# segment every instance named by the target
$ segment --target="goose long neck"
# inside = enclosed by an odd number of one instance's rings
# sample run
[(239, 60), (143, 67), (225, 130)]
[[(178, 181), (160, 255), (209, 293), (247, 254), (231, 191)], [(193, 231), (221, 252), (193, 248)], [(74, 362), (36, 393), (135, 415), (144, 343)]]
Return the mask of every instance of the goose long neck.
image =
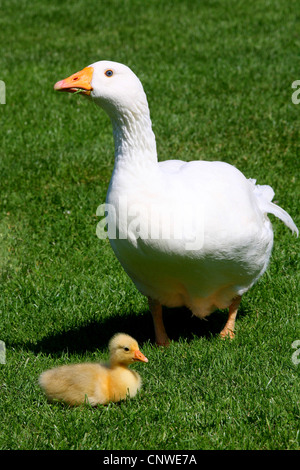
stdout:
[(115, 162), (116, 166), (124, 164), (128, 165), (132, 164), (137, 165), (142, 167), (155, 164), (157, 161), (157, 156), (155, 136), (152, 130), (152, 126), (148, 107), (147, 103), (139, 103), (129, 109), (118, 109), (117, 112), (111, 113), (110, 116), (112, 122), (115, 147)]

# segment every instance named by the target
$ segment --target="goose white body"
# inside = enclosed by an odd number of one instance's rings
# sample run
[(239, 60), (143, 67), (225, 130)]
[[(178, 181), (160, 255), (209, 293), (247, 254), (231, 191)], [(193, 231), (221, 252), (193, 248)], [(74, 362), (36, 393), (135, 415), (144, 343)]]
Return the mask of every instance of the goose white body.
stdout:
[[(221, 162), (168, 160), (158, 163), (155, 138), (152, 128), (147, 99), (140, 81), (128, 67), (114, 62), (99, 61), (56, 85), (56, 89), (70, 91), (78, 86), (106, 111), (112, 122), (115, 146), (115, 164), (106, 199), (107, 207), (114, 217), (108, 219), (111, 246), (121, 264), (140, 292), (158, 304), (171, 307), (186, 306), (197, 316), (203, 318), (215, 310), (229, 307), (237, 296), (241, 297), (256, 282), (266, 269), (270, 258), (273, 244), (273, 229), (267, 214), (272, 213), (281, 219), (290, 229), (298, 234), (298, 230), (290, 216), (282, 209), (271, 202), (275, 193), (270, 186), (257, 186), (255, 180), (249, 180), (234, 166)], [(92, 78), (87, 87), (85, 69)], [(158, 321), (156, 332), (163, 329), (162, 322)], [(166, 336), (163, 330), (159, 336), (165, 341)], [(82, 72), (85, 78), (80, 82)]]
[[(125, 170), (120, 174), (114, 171), (106, 202), (115, 208), (115, 213), (120, 214), (120, 200), (127, 200), (127, 208), (134, 207), (135, 201), (139, 201), (133, 216), (119, 217), (117, 221), (117, 237), (110, 240), (111, 245), (122, 266), (140, 291), (145, 295), (169, 307), (188, 306), (196, 316), (204, 317), (216, 309), (229, 307), (233, 298), (247, 291), (266, 269), (271, 253), (273, 242), (273, 233), (271, 224), (265, 213), (260, 210), (253, 182), (249, 181), (235, 168), (225, 163), (200, 161), (187, 163), (169, 161), (157, 166), (151, 175), (140, 176), (138, 185), (128, 187), (126, 182), (130, 177)], [(126, 237), (118, 238), (123, 228), (119, 223), (126, 219)], [(170, 232), (165, 231), (166, 239), (162, 231), (165, 223), (176, 221), (177, 225), (170, 224)], [(197, 216), (197, 223), (189, 225), (186, 217)], [(147, 227), (141, 239), (139, 231), (129, 229)], [(161, 234), (160, 238), (151, 238), (153, 234)], [(156, 231), (152, 226), (156, 223), (160, 224)], [(176, 234), (184, 236), (176, 239)]]

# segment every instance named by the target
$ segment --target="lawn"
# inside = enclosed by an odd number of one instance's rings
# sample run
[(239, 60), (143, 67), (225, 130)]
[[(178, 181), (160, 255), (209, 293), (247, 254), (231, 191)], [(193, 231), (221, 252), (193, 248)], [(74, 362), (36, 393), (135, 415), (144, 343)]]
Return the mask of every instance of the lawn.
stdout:
[[(177, 309), (165, 311), (166, 328), (173, 342), (168, 349), (155, 347), (152, 323), (146, 300), (135, 288), (118, 263), (107, 241), (96, 237), (97, 207), (104, 201), (113, 167), (113, 145), (111, 125), (106, 115), (80, 96), (54, 93), (53, 84), (99, 59), (109, 59), (128, 64), (142, 80), (148, 99), (160, 158), (222, 160), (237, 166), (246, 176), (274, 187), (276, 202), (290, 213), (299, 227), (300, 106), (292, 103), (292, 83), (299, 78), (300, 14), (297, 0), (252, 1), (240, 0), (183, 1), (175, 0), (129, 1), (2, 0), (0, 23), (0, 78), (5, 84), (6, 104), (0, 104), (1, 147), (0, 154), (0, 339), (6, 344), (6, 363), (0, 365), (0, 450), (49, 450), (54, 449), (141, 450), (299, 449), (299, 361), (292, 361), (293, 342), (300, 339), (299, 280), (299, 240), (272, 214), (275, 241), (272, 259), (267, 272), (244, 297), (237, 321), (237, 335), (233, 341), (221, 341), (218, 336), (228, 312), (216, 312), (206, 322), (192, 317), (189, 312)], [(107, 359), (107, 341), (117, 331), (125, 331), (136, 338), (150, 363), (133, 365), (143, 378), (143, 387), (137, 397), (116, 405), (74, 408), (48, 403), (37, 383), (38, 376), (45, 369), (59, 364)]]

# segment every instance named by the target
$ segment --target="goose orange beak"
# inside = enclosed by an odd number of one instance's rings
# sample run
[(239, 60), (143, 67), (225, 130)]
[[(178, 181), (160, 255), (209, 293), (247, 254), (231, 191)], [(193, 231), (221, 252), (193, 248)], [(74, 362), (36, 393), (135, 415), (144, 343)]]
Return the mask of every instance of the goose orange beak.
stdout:
[(89, 66), (78, 72), (63, 80), (58, 81), (54, 86), (54, 90), (68, 92), (73, 93), (80, 92), (80, 94), (89, 95), (93, 89), (91, 85), (92, 78), (93, 74), (93, 67)]
[(144, 362), (148, 362), (148, 359), (144, 356), (142, 352), (138, 350), (135, 350), (134, 353), (134, 360)]

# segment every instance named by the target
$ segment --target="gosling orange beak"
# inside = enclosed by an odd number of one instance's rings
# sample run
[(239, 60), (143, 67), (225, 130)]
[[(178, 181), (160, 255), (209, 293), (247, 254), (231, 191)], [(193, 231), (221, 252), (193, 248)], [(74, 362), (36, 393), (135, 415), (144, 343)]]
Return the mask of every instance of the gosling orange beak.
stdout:
[(134, 353), (134, 360), (144, 362), (148, 362), (148, 359), (143, 355), (141, 351), (137, 350), (135, 350)]
[(80, 92), (80, 94), (89, 95), (93, 89), (91, 85), (92, 78), (93, 74), (93, 67), (89, 66), (65, 79), (57, 82), (54, 86), (54, 90), (60, 91), (64, 91), (73, 93)]

